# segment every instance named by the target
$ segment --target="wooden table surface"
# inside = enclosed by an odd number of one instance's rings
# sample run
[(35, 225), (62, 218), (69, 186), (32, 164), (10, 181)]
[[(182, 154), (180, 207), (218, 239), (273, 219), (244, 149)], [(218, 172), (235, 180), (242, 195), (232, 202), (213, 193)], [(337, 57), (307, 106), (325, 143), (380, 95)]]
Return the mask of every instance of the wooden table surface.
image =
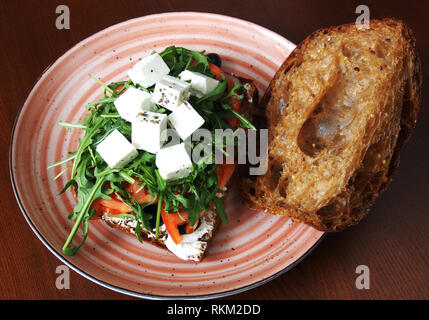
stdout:
[[(27, 94), (39, 76), (48, 65), (79, 41), (106, 27), (131, 18), (168, 11), (196, 11), (220, 13), (251, 21), (271, 29), (297, 44), (307, 35), (318, 28), (355, 21), (355, 8), (363, 1), (302, 1), (298, 0), (270, 1), (197, 0), (193, 1), (149, 0), (0, 0), (0, 121), (2, 128), (0, 132), (0, 206), (1, 210), (0, 231), (0, 299), (126, 299), (130, 297), (102, 288), (72, 271), (70, 290), (57, 290), (55, 284), (57, 266), (62, 263), (47, 250), (30, 229), (19, 209), (11, 188), (8, 159), (11, 130), (17, 113)], [(403, 149), (400, 168), (395, 179), (389, 188), (379, 199), (368, 217), (357, 226), (341, 233), (331, 234), (314, 250), (312, 254), (292, 270), (269, 283), (231, 298), (238, 299), (429, 299), (429, 92), (424, 90), (419, 121), (410, 142)], [(428, 10), (427, 1), (365, 1), (370, 8), (371, 18), (392, 16), (404, 19), (414, 31), (424, 68), (429, 61)], [(55, 26), (55, 8), (62, 3), (70, 7), (71, 30), (57, 30)], [(367, 265), (370, 270), (370, 290), (358, 290), (355, 285), (357, 265)], [(424, 83), (429, 81), (427, 69), (424, 73)]]

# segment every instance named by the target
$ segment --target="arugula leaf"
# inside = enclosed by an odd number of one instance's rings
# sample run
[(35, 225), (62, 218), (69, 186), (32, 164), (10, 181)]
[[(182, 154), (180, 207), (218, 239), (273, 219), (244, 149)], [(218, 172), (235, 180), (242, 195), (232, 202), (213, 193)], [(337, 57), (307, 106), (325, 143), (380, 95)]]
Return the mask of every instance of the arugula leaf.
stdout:
[[(88, 234), (89, 226), (88, 221), (90, 217), (89, 208), (91, 204), (95, 198), (97, 193), (100, 192), (102, 185), (105, 180), (105, 176), (99, 178), (92, 189), (90, 193), (83, 197), (81, 195), (81, 201), (84, 201), (79, 213), (76, 218), (76, 221), (63, 247), (63, 253), (67, 255), (74, 255), (77, 250), (82, 246), (86, 239)], [(83, 221), (83, 238), (80, 244), (74, 247), (69, 247), (82, 221)]]
[(157, 239), (159, 235), (160, 219), (161, 214), (162, 200), (162, 195), (160, 195), (159, 198), (157, 208), (156, 221), (155, 236)]
[[(198, 68), (199, 72), (204, 73), (204, 74), (209, 73), (210, 67), (208, 58), (204, 54), (204, 52), (200, 52), (186, 49), (181, 47), (170, 46), (160, 53), (160, 55), (166, 63), (170, 69), (170, 75), (177, 77), (183, 70), (189, 69), (194, 71)], [(193, 60), (197, 64), (193, 66), (190, 66)]]
[(200, 98), (197, 102), (197, 104), (199, 104), (205, 101), (214, 101), (218, 100), (223, 97), (225, 92), (228, 87), (228, 83), (226, 77), (222, 74), (222, 79), (219, 83), (217, 87), (211, 92), (207, 94)]
[[(127, 205), (132, 209), (135, 215), (135, 219), (138, 221), (139, 227), (139, 228), (143, 227), (145, 229), (149, 231), (151, 231), (150, 226), (150, 220), (152, 217), (151, 215), (143, 211), (142, 206), (134, 197), (129, 195), (130, 197), (133, 201), (129, 201), (125, 200), (117, 193), (116, 192), (116, 196)], [(156, 201), (154, 199), (152, 202)], [(126, 193), (125, 190), (124, 193)]]
[(224, 223), (229, 223), (224, 207), (224, 202), (223, 204), (222, 200), (217, 197), (216, 196), (213, 200), (213, 202), (216, 208), (216, 211), (219, 216)]
[(75, 159), (76, 157), (76, 155), (75, 154), (65, 159), (59, 161), (49, 166), (47, 169), (50, 169), (59, 165), (66, 163)]

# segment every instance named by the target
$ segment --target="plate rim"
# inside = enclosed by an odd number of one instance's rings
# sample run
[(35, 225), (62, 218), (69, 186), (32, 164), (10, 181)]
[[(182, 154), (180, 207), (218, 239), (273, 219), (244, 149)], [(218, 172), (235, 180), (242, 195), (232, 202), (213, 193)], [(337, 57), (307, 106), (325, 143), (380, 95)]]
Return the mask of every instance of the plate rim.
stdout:
[(326, 237), (328, 233), (324, 232), (316, 242), (302, 255), (292, 263), (281, 270), (268, 277), (255, 282), (235, 289), (201, 295), (177, 296), (170, 296), (150, 294), (143, 293), (127, 289), (108, 283), (93, 276), (75, 265), (63, 257), (58, 250), (53, 247), (44, 237), (32, 222), (30, 217), (24, 208), (18, 193), (13, 171), (13, 153), (12, 151), (16, 128), (25, 104), (35, 87), (46, 73), (69, 52), (78, 48), (80, 44), (85, 42), (95, 37), (99, 34), (108, 30), (130, 22), (147, 18), (166, 17), (174, 15), (190, 14), (198, 16), (214, 16), (235, 21), (241, 23), (245, 23), (261, 29), (272, 36), (278, 37), (288, 42), (293, 45), (292, 42), (273, 31), (265, 27), (250, 21), (226, 15), (207, 12), (187, 11), (175, 11), (170, 12), (151, 14), (125, 20), (102, 29), (84, 38), (65, 51), (47, 66), (35, 80), (25, 96), (18, 111), (13, 124), (9, 146), (9, 173), (13, 191), (19, 207), (26, 221), (31, 229), (50, 252), (71, 269), (83, 277), (103, 287), (119, 293), (134, 297), (155, 300), (205, 300), (225, 297), (245, 292), (265, 284), (287, 272), (303, 261)]

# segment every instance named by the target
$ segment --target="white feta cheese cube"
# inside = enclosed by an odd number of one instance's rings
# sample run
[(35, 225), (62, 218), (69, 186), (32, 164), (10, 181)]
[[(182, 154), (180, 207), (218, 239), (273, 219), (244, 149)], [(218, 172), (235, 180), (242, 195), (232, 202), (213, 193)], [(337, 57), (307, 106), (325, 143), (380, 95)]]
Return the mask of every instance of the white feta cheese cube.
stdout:
[(140, 150), (145, 150), (151, 153), (155, 153), (159, 151), (161, 147), (166, 140), (167, 136), (166, 134), (167, 124), (167, 115), (148, 111), (143, 111), (137, 115), (136, 120), (132, 122), (132, 143), (134, 147)]
[(138, 152), (134, 146), (128, 141), (126, 137), (121, 134), (116, 128), (115, 130), (106, 137), (102, 142), (97, 145), (96, 150), (107, 164), (112, 168), (122, 168), (131, 161), (138, 155)]
[(177, 132), (181, 139), (184, 140), (188, 138), (195, 131), (203, 125), (205, 121), (199, 114), (191, 105), (189, 102), (184, 102), (176, 108), (168, 117), (168, 119), (171, 125)]
[(184, 143), (175, 145), (161, 149), (156, 155), (156, 165), (162, 178), (166, 180), (170, 180), (183, 178), (187, 176), (192, 170), (192, 162), (186, 150)]
[(204, 95), (211, 92), (218, 86), (219, 82), (218, 80), (212, 78), (200, 73), (187, 70), (185, 70), (179, 75), (180, 79), (184, 81), (190, 81), (192, 89), (197, 90), (195, 91), (199, 92)]
[(151, 55), (142, 59), (128, 71), (128, 75), (133, 82), (133, 83), (138, 84), (146, 88), (150, 87), (160, 80), (164, 76), (169, 74), (170, 70), (168, 66), (157, 52)]
[(122, 95), (115, 100), (114, 104), (120, 116), (124, 119), (130, 122), (133, 122), (138, 114), (143, 111), (153, 111), (157, 108), (155, 104), (152, 100), (152, 97), (150, 93), (134, 88), (128, 88)]
[(152, 96), (155, 103), (161, 105), (169, 110), (174, 111), (181, 103), (189, 98), (190, 94), (191, 85), (186, 82), (168, 75), (163, 77), (160, 81), (156, 83), (154, 91)]

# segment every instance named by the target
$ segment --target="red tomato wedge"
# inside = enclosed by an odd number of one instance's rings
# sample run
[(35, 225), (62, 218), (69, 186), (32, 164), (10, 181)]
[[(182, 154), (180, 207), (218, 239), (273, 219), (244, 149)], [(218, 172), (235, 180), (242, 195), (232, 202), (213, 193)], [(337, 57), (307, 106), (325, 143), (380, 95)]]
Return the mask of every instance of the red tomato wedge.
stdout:
[[(115, 89), (111, 89), (115, 92), (119, 92), (124, 86), (125, 85), (120, 85)], [(111, 93), (110, 92), (106, 92), (106, 96), (109, 97), (111, 97)], [(119, 95), (121, 95), (128, 89), (126, 89), (122, 91)]]
[(223, 189), (227, 184), (234, 172), (236, 167), (236, 163), (231, 164), (227, 164), (225, 163), (220, 165), (218, 171), (217, 169), (218, 181), (218, 187), (219, 189)]
[[(220, 76), (224, 75), (226, 78), (228, 82), (228, 90), (232, 90), (234, 86), (234, 83), (228, 75), (218, 67), (216, 65), (209, 63), (210, 67), (210, 72), (215, 76), (217, 80), (221, 80), (223, 78)], [(240, 112), (240, 101), (236, 96), (232, 96), (229, 100), (234, 102), (231, 105), (231, 109), (232, 107), (235, 111)], [(238, 119), (234, 118), (236, 119), (227, 119), (227, 122), (232, 126), (236, 128), (238, 127)]]
[(185, 231), (188, 235), (189, 234), (193, 233), (198, 225), (199, 221), (198, 219), (193, 226), (189, 223), (186, 224), (186, 227)]
[(139, 179), (135, 178), (135, 182), (134, 184), (130, 184), (126, 187), (126, 191), (130, 194), (136, 199), (138, 203), (146, 203), (152, 201), (153, 199), (152, 195), (148, 193), (147, 192), (145, 187), (140, 186), (141, 182)]
[[(97, 211), (97, 216), (105, 212), (109, 214), (117, 214), (133, 212), (131, 208), (123, 202), (117, 198), (115, 194), (111, 194), (110, 196), (112, 199), (108, 200), (100, 198), (96, 199), (92, 204), (91, 207)], [(143, 188), (139, 184), (142, 182), (136, 178), (134, 184), (130, 184), (124, 189), (136, 199), (138, 203), (146, 203), (152, 201), (153, 197)]]
[(112, 197), (112, 199), (108, 200), (100, 198), (95, 200), (91, 206), (95, 209), (96, 209), (97, 213), (101, 213), (105, 212), (109, 214), (114, 214), (127, 213), (132, 212), (132, 209), (120, 200), (117, 200)]
[[(121, 90), (124, 86), (125, 85), (120, 85), (115, 89), (113, 90), (116, 92), (117, 92)], [(123, 94), (126, 90), (127, 89), (123, 90), (124, 91), (120, 93)]]
[[(198, 224), (198, 220), (194, 226), (189, 226), (189, 211), (184, 212), (176, 213), (168, 213), (161, 207), (161, 216), (168, 232), (171, 237), (176, 244), (179, 244), (183, 239), (183, 238), (179, 231), (178, 226), (185, 224), (187, 224), (186, 231), (193, 230), (189, 233), (193, 232)], [(205, 212), (203, 211), (199, 213), (199, 217), (203, 216)]]
[[(218, 176), (218, 185), (220, 189), (224, 188), (230, 179), (234, 172), (236, 164), (222, 164), (217, 172)], [(228, 82), (228, 86), (229, 90), (233, 89), (234, 85), (233, 81), (229, 78), (227, 74), (215, 65), (210, 63), (210, 72), (215, 75), (216, 79), (221, 81), (221, 76), (224, 75)], [(231, 106), (235, 111), (240, 112), (240, 100), (234, 96), (230, 98), (235, 100), (231, 105)], [(227, 121), (230, 125), (234, 127), (238, 127), (238, 119), (228, 119)]]
[(210, 68), (210, 72), (214, 75), (215, 75), (216, 79), (220, 81), (222, 80), (222, 77), (220, 76), (224, 75), (226, 78), (228, 82), (228, 88), (229, 90), (233, 89), (234, 85), (234, 83), (227, 74), (223, 71), (217, 66), (213, 64), (209, 63)]
[(176, 244), (180, 243), (183, 239), (183, 238), (179, 231), (178, 226), (184, 224), (185, 222), (184, 220), (182, 224), (182, 222), (180, 218), (177, 213), (168, 213), (163, 209), (161, 209), (161, 216), (164, 223), (169, 234), (172, 238), (173, 240)]

